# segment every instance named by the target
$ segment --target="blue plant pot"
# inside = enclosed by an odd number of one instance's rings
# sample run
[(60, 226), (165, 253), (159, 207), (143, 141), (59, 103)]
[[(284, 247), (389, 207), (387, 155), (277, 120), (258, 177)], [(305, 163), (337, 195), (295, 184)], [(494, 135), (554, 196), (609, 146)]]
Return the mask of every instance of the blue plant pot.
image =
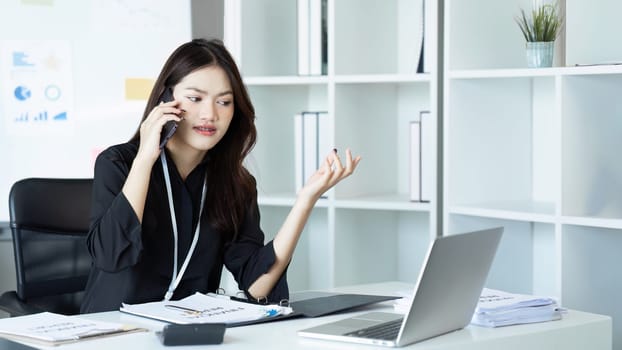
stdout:
[(527, 65), (529, 68), (533, 68), (552, 67), (553, 62), (554, 48), (554, 40), (549, 42), (526, 42), (526, 51)]

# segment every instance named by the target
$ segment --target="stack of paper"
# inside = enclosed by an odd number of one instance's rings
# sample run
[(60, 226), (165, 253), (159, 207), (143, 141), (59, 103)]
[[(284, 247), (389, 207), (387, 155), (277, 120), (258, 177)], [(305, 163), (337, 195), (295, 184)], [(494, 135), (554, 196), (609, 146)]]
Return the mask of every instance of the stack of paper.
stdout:
[(57, 345), (100, 337), (117, 335), (140, 331), (147, 331), (147, 329), (130, 326), (114, 323), (97, 321), (86, 319), (75, 316), (67, 316), (59, 314), (47, 312), (18, 317), (7, 318), (0, 320), (0, 337), (5, 337), (11, 339), (47, 345)]
[(561, 319), (561, 314), (563, 310), (558, 305), (555, 299), (547, 297), (541, 297), (529, 295), (514, 294), (492, 289), (484, 288), (472, 319), (471, 323), (476, 325), (488, 327), (498, 327), (510, 325), (519, 324), (542, 322)]

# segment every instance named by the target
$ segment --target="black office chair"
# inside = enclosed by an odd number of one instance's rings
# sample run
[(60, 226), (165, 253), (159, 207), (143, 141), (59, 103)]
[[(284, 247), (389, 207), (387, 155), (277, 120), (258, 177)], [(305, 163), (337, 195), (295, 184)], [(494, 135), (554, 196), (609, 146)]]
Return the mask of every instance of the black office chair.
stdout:
[(17, 281), (17, 290), (3, 293), (0, 297), (0, 308), (12, 316), (17, 316), (47, 311), (69, 315), (78, 313), (91, 264), (91, 259), (86, 246), (86, 235), (88, 231), (91, 202), (92, 179), (72, 179), (28, 178), (17, 182), (12, 186), (9, 196), (10, 224), (13, 240)]

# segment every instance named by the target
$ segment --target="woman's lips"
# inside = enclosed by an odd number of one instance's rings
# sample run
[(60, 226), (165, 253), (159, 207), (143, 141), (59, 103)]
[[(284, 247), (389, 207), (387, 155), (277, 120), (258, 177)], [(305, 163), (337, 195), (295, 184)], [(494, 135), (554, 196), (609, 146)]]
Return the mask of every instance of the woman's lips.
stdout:
[(215, 134), (217, 130), (214, 126), (195, 126), (193, 129), (198, 133), (205, 136), (211, 136)]

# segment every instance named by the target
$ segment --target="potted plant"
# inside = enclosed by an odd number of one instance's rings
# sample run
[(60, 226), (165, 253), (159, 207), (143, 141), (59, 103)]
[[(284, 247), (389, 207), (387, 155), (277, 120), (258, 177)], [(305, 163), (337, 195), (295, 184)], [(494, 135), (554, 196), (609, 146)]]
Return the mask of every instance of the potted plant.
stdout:
[(526, 41), (526, 46), (527, 62), (529, 67), (551, 67), (553, 62), (554, 42), (560, 33), (564, 23), (564, 19), (558, 8), (557, 4), (546, 3), (534, 7), (529, 15), (521, 8), (521, 14), (515, 18), (515, 19)]

